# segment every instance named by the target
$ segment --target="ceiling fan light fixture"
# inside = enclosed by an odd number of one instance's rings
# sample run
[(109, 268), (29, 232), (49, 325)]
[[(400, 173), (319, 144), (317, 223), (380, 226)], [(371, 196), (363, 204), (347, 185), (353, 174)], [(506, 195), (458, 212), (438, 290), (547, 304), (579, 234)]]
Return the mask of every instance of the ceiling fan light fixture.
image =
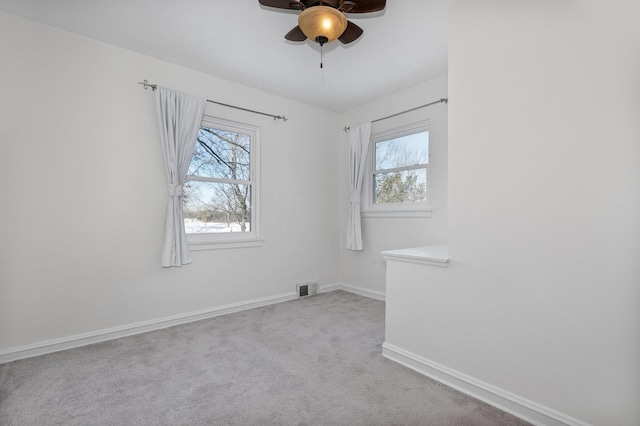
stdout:
[(345, 16), (338, 10), (334, 8), (326, 6), (313, 6), (303, 10), (298, 17), (298, 24), (303, 33), (310, 39), (322, 44), (332, 42), (342, 35), (347, 26), (347, 21)]

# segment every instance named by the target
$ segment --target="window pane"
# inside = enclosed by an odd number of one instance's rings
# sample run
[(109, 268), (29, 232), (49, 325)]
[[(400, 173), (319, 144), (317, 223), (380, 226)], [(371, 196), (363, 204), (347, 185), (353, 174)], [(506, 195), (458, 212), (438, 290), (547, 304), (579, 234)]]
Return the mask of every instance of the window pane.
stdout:
[(423, 168), (414, 170), (376, 174), (374, 176), (374, 203), (409, 203), (426, 202), (426, 194), (427, 170)]
[(184, 183), (184, 213), (185, 229), (187, 233), (237, 232), (249, 232), (251, 228), (251, 185), (190, 181)]
[(415, 165), (428, 163), (428, 153), (429, 131), (423, 132), (385, 141), (375, 143), (375, 169), (380, 170), (411, 166)]
[(248, 135), (211, 128), (203, 127), (199, 131), (193, 157), (189, 168), (188, 175), (237, 180), (250, 180), (250, 161), (251, 137)]

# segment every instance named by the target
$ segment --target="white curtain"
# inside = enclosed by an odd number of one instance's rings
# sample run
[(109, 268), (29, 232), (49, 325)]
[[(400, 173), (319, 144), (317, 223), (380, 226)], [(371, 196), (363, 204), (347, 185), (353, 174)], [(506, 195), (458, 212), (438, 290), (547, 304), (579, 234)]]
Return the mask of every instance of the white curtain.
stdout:
[(162, 147), (164, 155), (168, 184), (168, 199), (166, 213), (166, 233), (161, 263), (163, 267), (181, 266), (192, 262), (186, 239), (183, 215), (183, 185), (192, 157), (198, 133), (206, 105), (206, 100), (158, 86), (156, 94), (156, 103), (159, 121)]
[(363, 181), (367, 160), (367, 154), (369, 149), (370, 139), (371, 123), (365, 123), (350, 129), (349, 140), (350, 148), (349, 165), (350, 187), (350, 213), (347, 234), (347, 239), (346, 248), (350, 250), (362, 250), (361, 213), (360, 201)]

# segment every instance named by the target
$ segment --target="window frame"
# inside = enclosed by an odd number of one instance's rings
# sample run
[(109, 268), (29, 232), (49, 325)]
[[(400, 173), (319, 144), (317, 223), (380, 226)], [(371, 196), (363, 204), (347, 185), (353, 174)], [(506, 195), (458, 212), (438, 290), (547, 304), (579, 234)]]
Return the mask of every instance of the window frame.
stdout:
[[(367, 162), (367, 171), (363, 187), (363, 203), (364, 209), (362, 213), (364, 217), (431, 217), (432, 210), (430, 202), (431, 196), (431, 142), (430, 120), (427, 119), (371, 134), (369, 152)], [(426, 184), (426, 201), (418, 203), (375, 203), (375, 184), (374, 186), (376, 171), (375, 166), (376, 144), (393, 139), (420, 133), (425, 131), (429, 133), (429, 137), (427, 157), (428, 159), (426, 165), (413, 168), (411, 167), (404, 167), (401, 169), (417, 169), (426, 168), (427, 183)]]
[[(259, 188), (260, 168), (260, 127), (207, 115), (204, 116), (199, 128), (210, 128), (249, 135), (251, 139), (250, 159), (249, 164), (250, 180), (241, 182), (251, 186), (251, 215), (250, 230), (246, 232), (202, 233), (187, 233), (186, 235), (190, 250), (194, 251), (216, 249), (250, 247), (262, 246), (264, 241), (260, 236), (259, 228), (260, 208), (260, 192)], [(189, 181), (232, 183), (228, 179), (186, 175), (185, 183)]]

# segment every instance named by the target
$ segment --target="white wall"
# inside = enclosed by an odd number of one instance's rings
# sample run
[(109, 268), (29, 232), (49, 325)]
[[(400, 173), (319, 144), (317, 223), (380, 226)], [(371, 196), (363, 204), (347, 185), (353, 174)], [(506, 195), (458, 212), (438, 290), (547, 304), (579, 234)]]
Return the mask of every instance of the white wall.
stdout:
[[(633, 1), (525, 2), (454, 0), (450, 2), (449, 127), (449, 185), (448, 236), (451, 265), (448, 269), (424, 267), (412, 284), (397, 294), (404, 321), (386, 329), (389, 342), (414, 354), (572, 418), (572, 422), (599, 425), (640, 425), (640, 184), (640, 32), (638, 26), (640, 3)], [(396, 281), (406, 283), (401, 275)]]
[[(340, 277), (343, 284), (359, 287), (383, 295), (385, 291), (385, 263), (379, 252), (387, 250), (446, 243), (447, 193), (447, 103), (441, 103), (372, 124), (372, 133), (384, 131), (423, 120), (430, 120), (430, 200), (433, 210), (431, 218), (362, 217), (363, 243), (363, 251), (346, 250), (346, 234), (349, 211), (349, 149), (348, 134), (342, 132), (340, 151)], [(447, 77), (446, 75), (346, 112), (341, 118), (343, 122), (342, 127), (375, 120), (447, 97)]]
[[(284, 99), (0, 12), (0, 174), (2, 178), (0, 222), (0, 354), (25, 345), (246, 301), (294, 292), (296, 282), (315, 279), (324, 284), (338, 282), (338, 191), (338, 122), (334, 113)], [(262, 139), (261, 233), (266, 240), (264, 247), (192, 252), (193, 263), (178, 269), (160, 268), (166, 196), (166, 181), (158, 132), (153, 92), (144, 90), (137, 82), (145, 78), (152, 82), (209, 99), (287, 116), (291, 121), (284, 122), (210, 104), (207, 113), (260, 126)]]
[[(339, 281), (381, 292), (385, 291), (381, 250), (448, 241), (453, 265), (447, 269), (428, 269), (410, 295), (416, 309), (406, 309), (406, 320), (396, 331), (396, 346), (593, 425), (640, 424), (640, 285), (640, 190), (640, 112), (638, 3), (626, 0), (605, 7), (601, 2), (521, 2), (453, 0), (450, 7), (450, 69), (448, 94), (444, 77), (340, 116), (5, 14), (0, 14), (0, 176), (3, 182), (0, 215), (0, 352), (47, 340), (289, 292), (298, 280), (318, 279), (323, 285)], [(286, 124), (220, 107), (209, 110), (226, 118), (251, 122), (262, 127), (262, 230), (267, 243), (262, 248), (193, 252), (194, 263), (176, 270), (159, 267), (166, 189), (152, 94), (135, 83), (144, 78), (189, 93), (291, 117)], [(347, 137), (337, 129), (393, 113), (442, 96), (451, 102), (425, 111), (450, 110), (448, 205), (436, 205), (431, 219), (364, 219), (365, 252), (343, 250), (347, 208)], [(409, 231), (418, 226), (424, 234)]]

